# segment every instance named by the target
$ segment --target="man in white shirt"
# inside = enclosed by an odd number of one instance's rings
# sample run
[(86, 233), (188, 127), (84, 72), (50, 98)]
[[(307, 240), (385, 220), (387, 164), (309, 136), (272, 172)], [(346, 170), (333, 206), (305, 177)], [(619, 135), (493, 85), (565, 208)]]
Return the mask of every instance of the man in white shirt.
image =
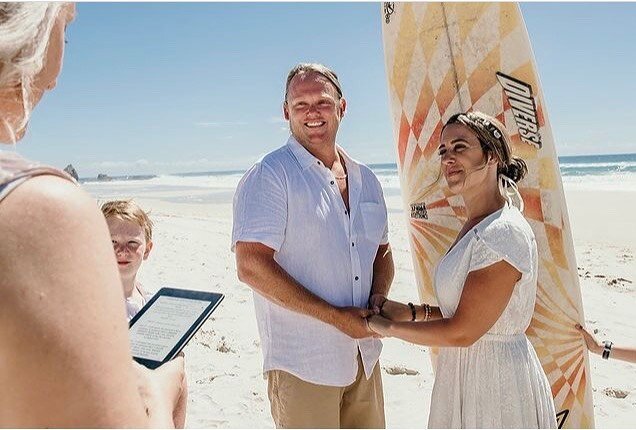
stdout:
[(336, 134), (347, 107), (337, 75), (321, 64), (301, 64), (290, 70), (283, 107), (285, 119), (289, 121), (291, 135), (286, 145), (268, 154), (248, 171), (239, 183), (234, 199), (234, 217), (232, 248), (236, 253), (238, 277), (253, 289), (272, 414), (277, 428), (381, 428), (385, 426), (382, 384), (378, 360), (382, 346), (367, 325), (366, 317), (373, 313), (369, 308), (382, 306), (395, 273), (388, 238), (387, 211), (379, 182), (370, 169), (350, 158), (336, 142)]

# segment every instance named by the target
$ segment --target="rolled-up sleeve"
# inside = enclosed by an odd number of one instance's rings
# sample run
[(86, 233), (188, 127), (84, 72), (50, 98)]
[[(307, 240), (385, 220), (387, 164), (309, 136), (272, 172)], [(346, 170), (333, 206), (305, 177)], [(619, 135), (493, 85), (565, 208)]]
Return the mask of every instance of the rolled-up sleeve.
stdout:
[(258, 242), (278, 252), (283, 244), (287, 217), (287, 202), (286, 189), (283, 179), (276, 173), (272, 167), (260, 161), (252, 167), (243, 177), (237, 187), (233, 202), (233, 224), (231, 249), (233, 253), (237, 242)]

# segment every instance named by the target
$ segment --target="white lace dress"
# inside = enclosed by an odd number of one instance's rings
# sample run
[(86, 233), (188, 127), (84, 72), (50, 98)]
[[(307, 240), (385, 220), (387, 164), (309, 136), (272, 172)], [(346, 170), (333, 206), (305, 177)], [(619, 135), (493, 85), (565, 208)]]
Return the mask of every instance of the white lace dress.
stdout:
[(435, 275), (435, 290), (441, 311), (445, 318), (452, 317), (456, 310), (468, 273), (505, 260), (522, 273), (522, 277), (516, 284), (510, 301), (501, 316), (488, 332), (471, 346), (440, 348), (432, 397), (428, 428), (556, 428), (556, 417), (550, 386), (534, 349), (525, 334), (532, 317), (535, 302), (538, 266), (537, 248), (533, 232), (522, 214), (515, 207), (507, 206), (488, 216), (461, 238), (439, 263)]

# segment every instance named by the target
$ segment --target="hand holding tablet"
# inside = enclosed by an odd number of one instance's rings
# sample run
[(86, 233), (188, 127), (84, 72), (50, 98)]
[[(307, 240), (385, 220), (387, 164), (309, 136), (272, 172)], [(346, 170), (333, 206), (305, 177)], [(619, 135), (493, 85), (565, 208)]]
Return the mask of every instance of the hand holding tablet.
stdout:
[(129, 329), (132, 353), (134, 360), (152, 369), (156, 368), (175, 357), (198, 330), (224, 298), (223, 294), (168, 288), (163, 288), (158, 291), (129, 323)]

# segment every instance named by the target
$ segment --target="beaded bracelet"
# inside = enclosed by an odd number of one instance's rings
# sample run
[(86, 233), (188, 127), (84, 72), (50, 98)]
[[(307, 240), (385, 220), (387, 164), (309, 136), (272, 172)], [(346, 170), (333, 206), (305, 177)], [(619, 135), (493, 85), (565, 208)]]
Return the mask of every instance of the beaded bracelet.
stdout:
[(411, 322), (412, 320), (412, 322), (416, 320), (416, 310), (414, 304), (411, 302), (409, 302), (408, 305), (411, 311), (412, 317)]
[(422, 305), (424, 307), (425, 313), (424, 321), (429, 321), (429, 318), (430, 320), (432, 310), (430, 305), (426, 303)]

